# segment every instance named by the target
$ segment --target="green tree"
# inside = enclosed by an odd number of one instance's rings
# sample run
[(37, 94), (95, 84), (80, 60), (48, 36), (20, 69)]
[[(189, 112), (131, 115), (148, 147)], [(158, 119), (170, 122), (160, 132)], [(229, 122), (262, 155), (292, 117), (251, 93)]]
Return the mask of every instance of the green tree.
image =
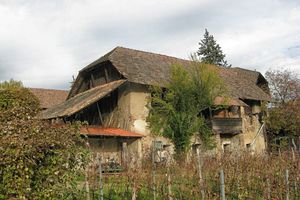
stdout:
[(11, 80), (11, 81), (0, 84), (0, 153), (1, 157), (0, 162), (0, 199), (80, 199), (80, 192), (77, 187), (77, 178), (81, 172), (81, 166), (85, 163), (87, 156), (87, 152), (84, 147), (84, 142), (80, 137), (78, 124), (61, 126), (54, 126), (47, 122), (38, 120), (35, 115), (40, 111), (38, 99), (27, 89), (23, 87), (21, 83)]
[(269, 84), (270, 89), (272, 97), (272, 105), (269, 110), (269, 114), (267, 120), (267, 125), (269, 136), (271, 140), (276, 139), (281, 137), (292, 138), (300, 136), (300, 100), (300, 79), (297, 73), (289, 70), (270, 70), (266, 72), (265, 76)]
[(197, 54), (202, 62), (210, 64), (214, 64), (220, 66), (227, 67), (231, 67), (231, 65), (228, 65), (227, 61), (225, 59), (225, 53), (224, 55), (219, 44), (217, 44), (215, 39), (214, 39), (213, 35), (210, 35), (206, 28), (205, 31), (204, 37), (199, 43), (200, 46), (197, 52)]
[(207, 65), (196, 61), (191, 71), (187, 71), (182, 65), (174, 65), (171, 70), (170, 81), (164, 89), (158, 86), (154, 86), (150, 89), (152, 91), (150, 111), (147, 119), (150, 124), (150, 128), (152, 133), (164, 136), (170, 139), (174, 144), (177, 156), (185, 155), (189, 149), (191, 140), (194, 135), (200, 137), (207, 147), (213, 145), (212, 132), (208, 126), (204, 117), (201, 112), (213, 105), (214, 97), (224, 94), (224, 90), (222, 81), (215, 70), (215, 66)]
[(18, 89), (22, 87), (23, 87), (23, 85), (21, 81), (16, 81), (12, 79), (8, 80), (10, 81), (5, 81), (1, 83), (0, 84), (0, 89), (4, 90), (5, 89)]

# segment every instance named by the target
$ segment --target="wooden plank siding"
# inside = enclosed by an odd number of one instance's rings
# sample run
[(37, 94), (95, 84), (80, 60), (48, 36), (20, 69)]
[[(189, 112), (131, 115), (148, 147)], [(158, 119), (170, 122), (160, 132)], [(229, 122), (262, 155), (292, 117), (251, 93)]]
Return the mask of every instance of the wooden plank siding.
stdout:
[(216, 118), (212, 119), (212, 126), (213, 130), (217, 132), (217, 133), (224, 134), (237, 134), (242, 133), (242, 118)]

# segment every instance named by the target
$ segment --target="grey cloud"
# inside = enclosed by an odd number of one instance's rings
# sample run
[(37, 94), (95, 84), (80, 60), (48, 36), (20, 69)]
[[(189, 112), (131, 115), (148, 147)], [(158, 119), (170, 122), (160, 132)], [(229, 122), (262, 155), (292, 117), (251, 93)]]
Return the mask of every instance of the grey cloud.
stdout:
[(286, 52), (285, 50), (286, 55), (287, 55), (292, 58), (299, 58), (300, 60), (300, 45), (297, 45), (287, 48)]
[[(0, 67), (0, 80), (17, 77), (22, 79), (28, 86), (67, 89), (72, 75), (76, 75), (77, 71), (86, 65), (109, 51), (116, 46), (122, 46), (161, 53), (186, 58), (189, 53), (186, 49), (197, 49), (197, 44), (203, 36), (205, 27), (216, 37), (228, 59), (233, 65), (263, 71), (276, 63), (294, 62), (296, 66), (300, 62), (299, 53), (299, 47), (291, 44), (299, 44), (300, 38), (292, 38), (291, 34), (299, 34), (299, 30), (291, 28), (290, 33), (280, 34), (276, 32), (281, 29), (280, 25), (284, 24), (283, 28), (293, 27), (295, 23), (290, 21), (282, 22), (294, 10), (300, 7), (299, 1), (278, 1), (266, 0), (240, 1), (236, 0), (224, 1), (209, 1), (205, 2), (187, 1), (186, 7), (181, 9), (176, 7), (171, 10), (159, 8), (153, 17), (146, 15), (135, 5), (128, 3), (128, 9), (120, 9), (125, 13), (116, 13), (118, 9), (111, 13), (101, 14), (104, 8), (96, 1), (56, 1), (22, 0), (18, 1), (1, 1), (0, 5), (8, 7), (13, 11), (21, 11), (12, 14), (10, 19), (14, 24), (15, 20), (24, 17), (26, 23), (15, 25), (21, 29), (11, 29), (12, 33), (16, 31), (21, 32), (2, 36), (0, 31)], [(269, 30), (269, 26), (279, 26), (274, 33), (270, 32), (270, 37), (265, 37)], [(18, 41), (22, 40), (22, 30), (26, 32), (28, 41), (23, 41), (18, 45)], [(300, 21), (297, 17), (297, 11), (290, 19)], [(99, 6), (99, 11), (88, 6)], [(10, 45), (5, 40), (13, 41)], [(34, 34), (30, 42), (30, 37), (33, 32)], [(95, 13), (89, 14), (90, 9)], [(250, 34), (255, 34), (256, 39)], [(30, 26), (26, 25), (29, 20)], [(25, 69), (29, 73), (24, 73)]]
[(11, 79), (15, 79), (15, 77), (16, 73), (20, 73), (20, 69), (19, 68), (21, 67), (23, 58), (24, 58), (16, 46), (12, 46), (10, 47), (2, 44), (0, 47), (0, 81)]

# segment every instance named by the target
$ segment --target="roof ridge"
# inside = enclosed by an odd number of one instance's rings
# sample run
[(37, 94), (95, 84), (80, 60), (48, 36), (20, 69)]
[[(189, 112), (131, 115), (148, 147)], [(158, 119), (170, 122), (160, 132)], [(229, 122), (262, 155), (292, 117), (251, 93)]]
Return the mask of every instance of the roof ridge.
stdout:
[(164, 54), (152, 52), (142, 50), (130, 48), (121, 46), (119, 46), (115, 47), (112, 51), (113, 51), (117, 49), (124, 49), (138, 52), (143, 53), (144, 53), (161, 56), (169, 58), (171, 58), (179, 60), (191, 62), (191, 60), (180, 58), (173, 56), (171, 56)]
[[(192, 62), (191, 60), (180, 58), (159, 53), (152, 52), (136, 49), (121, 46), (117, 46), (104, 55), (100, 57), (80, 70), (79, 72), (85, 71), (85, 70), (90, 68), (101, 62), (105, 61), (110, 60), (112, 55), (119, 49), (122, 50), (122, 49), (125, 50), (133, 51), (146, 54), (150, 54), (155, 56), (159, 56), (163, 57), (168, 58), (179, 60), (186, 62)], [(260, 73), (259, 71), (247, 69), (239, 67), (233, 67), (231, 68), (227, 68), (224, 70), (228, 69), (232, 69), (243, 70), (251, 72)], [(223, 68), (220, 66), (216, 66), (221, 68)]]
[(31, 89), (35, 89), (42, 90), (46, 90), (59, 91), (69, 92), (69, 90), (57, 89), (41, 88), (30, 87), (26, 87), (24, 88)]
[(234, 67), (231, 69), (235, 69), (248, 71), (257, 73), (261, 73), (258, 71), (255, 70), (257, 69), (253, 70), (239, 67)]
[(109, 60), (110, 55), (115, 52), (115, 51), (118, 47), (118, 46), (114, 48), (110, 51), (104, 55), (95, 60), (91, 63), (86, 66), (79, 71), (79, 73), (86, 70), (87, 69), (88, 69), (98, 64), (98, 63), (102, 63), (101, 62)]

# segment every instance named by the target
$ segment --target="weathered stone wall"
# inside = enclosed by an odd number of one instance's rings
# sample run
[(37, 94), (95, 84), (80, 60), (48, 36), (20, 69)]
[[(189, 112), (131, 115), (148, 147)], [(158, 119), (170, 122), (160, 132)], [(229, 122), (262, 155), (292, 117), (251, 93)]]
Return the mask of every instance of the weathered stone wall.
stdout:
[(257, 153), (262, 153), (266, 150), (266, 146), (264, 128), (258, 133), (262, 125), (259, 119), (259, 116), (261, 112), (260, 107), (258, 103), (253, 105), (249, 108), (246, 109), (251, 110), (246, 112), (244, 107), (241, 107), (241, 115), (243, 123), (242, 124), (242, 133), (234, 135), (230, 135), (226, 134), (217, 136), (217, 148), (219, 152), (223, 152), (228, 149), (226, 149), (226, 144), (229, 147), (229, 151), (236, 152), (245, 151), (249, 151)]
[[(89, 137), (88, 140), (91, 150), (96, 153), (100, 152), (102, 157), (104, 161), (105, 162), (109, 162), (107, 161), (113, 160), (120, 164), (126, 162), (127, 162), (127, 164), (133, 163), (134, 165), (141, 157), (142, 159), (141, 148), (141, 140), (137, 138), (127, 138), (113, 137), (95, 138)], [(126, 148), (124, 148), (123, 143), (126, 143)]]
[[(118, 107), (116, 111), (115, 110), (113, 116), (118, 116), (117, 121), (117, 127), (145, 135), (145, 137), (141, 139), (141, 145), (135, 145), (139, 156), (143, 155), (145, 157), (150, 155), (152, 142), (154, 138), (161, 141), (165, 144), (171, 144), (170, 140), (162, 137), (153, 137), (150, 133), (146, 119), (148, 115), (148, 110), (147, 105), (150, 94), (147, 86), (141, 84), (127, 83), (119, 89), (119, 96)], [(235, 151), (237, 152), (249, 149), (249, 144), (251, 144), (256, 136), (259, 129), (262, 125), (259, 120), (260, 106), (256, 105), (251, 107), (251, 113), (245, 111), (243, 107), (240, 108), (240, 115), (243, 120), (243, 132), (239, 134), (233, 135), (224, 134), (222, 135), (216, 134), (216, 149), (212, 151), (216, 153), (224, 151), (224, 147), (228, 144), (231, 151)], [(258, 153), (263, 152), (266, 148), (263, 130), (257, 137), (251, 148), (253, 150)], [(170, 148), (173, 153), (173, 146)]]
[[(262, 124), (259, 119), (260, 112), (261, 112), (259, 107), (257, 106), (259, 105), (253, 105), (252, 108), (252, 112), (250, 115), (246, 113), (245, 113), (244, 109), (242, 109), (243, 123), (243, 132), (241, 135), (241, 144), (245, 149), (249, 148), (251, 149), (247, 149), (257, 153), (261, 153), (266, 150), (266, 144), (264, 136), (265, 135), (264, 131), (266, 130), (263, 128), (258, 135), (258, 132), (262, 125)], [(248, 146), (251, 144), (253, 145), (250, 147)]]
[(142, 139), (142, 146), (143, 156), (145, 157), (149, 157), (150, 155), (152, 142), (154, 139), (158, 141), (162, 141), (164, 145), (165, 144), (171, 144), (170, 140), (166, 138), (162, 137), (154, 137), (150, 132), (147, 121), (146, 121), (149, 111), (149, 109), (147, 108), (150, 95), (148, 87), (144, 85), (132, 83), (130, 83), (130, 115), (131, 113), (130, 120), (130, 130), (134, 132), (142, 134), (146, 136)]
[(119, 142), (117, 138), (107, 138), (103, 139), (97, 138), (93, 138), (89, 137), (88, 140), (90, 147), (93, 152), (101, 152), (101, 155), (104, 161), (108, 161), (112, 159), (120, 163), (121, 161), (121, 150)]
[(153, 137), (150, 133), (146, 119), (149, 111), (147, 107), (148, 101), (150, 94), (147, 86), (146, 85), (131, 83), (127, 83), (118, 89), (119, 95), (118, 106), (113, 112), (110, 117), (110, 121), (109, 126), (116, 127), (138, 133), (145, 135), (143, 138), (135, 142), (135, 144), (131, 146), (132, 152), (137, 152), (137, 157), (149, 157), (151, 152), (151, 147), (153, 139), (161, 141), (165, 144), (172, 144), (168, 139), (161, 137)]

